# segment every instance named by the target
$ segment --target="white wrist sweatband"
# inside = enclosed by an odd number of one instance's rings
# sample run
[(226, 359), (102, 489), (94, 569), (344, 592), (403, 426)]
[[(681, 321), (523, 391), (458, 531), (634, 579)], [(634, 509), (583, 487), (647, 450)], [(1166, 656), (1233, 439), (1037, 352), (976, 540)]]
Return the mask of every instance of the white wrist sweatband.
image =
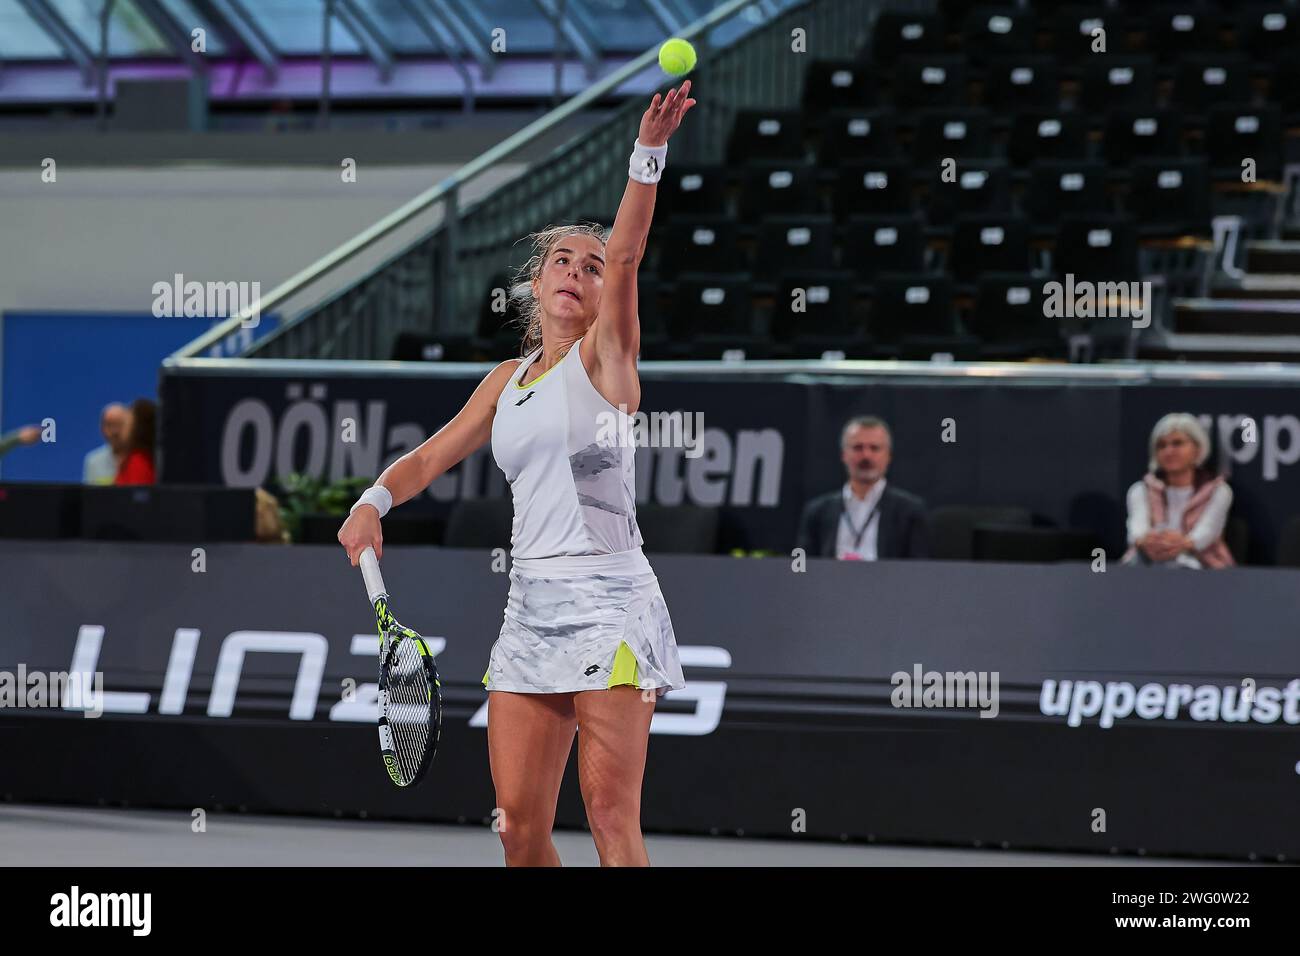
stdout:
[(655, 184), (660, 180), (666, 161), (667, 143), (657, 147), (649, 147), (641, 144), (639, 138), (635, 143), (633, 151), (629, 159), (629, 178), (645, 184)]
[(351, 508), (349, 514), (355, 512), (357, 508), (367, 504), (373, 506), (378, 512), (380, 518), (384, 517), (392, 506), (392, 495), (385, 486), (377, 484), (365, 490)]

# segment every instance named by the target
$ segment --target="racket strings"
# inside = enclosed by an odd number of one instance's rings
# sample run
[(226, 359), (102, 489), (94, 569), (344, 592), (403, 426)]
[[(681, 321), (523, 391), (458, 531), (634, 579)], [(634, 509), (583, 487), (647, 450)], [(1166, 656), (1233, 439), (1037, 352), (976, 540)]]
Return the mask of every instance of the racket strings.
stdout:
[(389, 652), (386, 713), (391, 733), (399, 771), (405, 782), (414, 779), (429, 748), (429, 732), (434, 702), (434, 692), (424, 658), (416, 641), (399, 636), (394, 647)]

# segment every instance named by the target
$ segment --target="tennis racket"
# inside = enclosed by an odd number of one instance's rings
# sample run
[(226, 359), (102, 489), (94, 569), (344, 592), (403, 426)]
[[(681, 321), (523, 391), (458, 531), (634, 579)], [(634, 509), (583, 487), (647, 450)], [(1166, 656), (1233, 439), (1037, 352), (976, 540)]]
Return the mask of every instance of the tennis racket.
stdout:
[(373, 548), (367, 547), (360, 556), (359, 561), (368, 596), (376, 615), (379, 637), (378, 725), (382, 758), (389, 777), (399, 787), (410, 786), (420, 781), (432, 762), (440, 736), (441, 712), (440, 681), (433, 657), (421, 635), (397, 622), (393, 615)]

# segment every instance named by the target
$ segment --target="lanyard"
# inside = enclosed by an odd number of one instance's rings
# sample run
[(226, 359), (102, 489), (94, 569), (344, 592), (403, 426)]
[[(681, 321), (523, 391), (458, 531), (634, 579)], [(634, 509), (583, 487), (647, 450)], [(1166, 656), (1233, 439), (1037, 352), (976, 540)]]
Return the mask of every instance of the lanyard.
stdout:
[(860, 529), (855, 528), (848, 514), (847, 503), (841, 513), (841, 517), (848, 525), (850, 531), (854, 537), (854, 551), (858, 553), (862, 539), (876, 512), (883, 497), (883, 492), (877, 498), (862, 524)]

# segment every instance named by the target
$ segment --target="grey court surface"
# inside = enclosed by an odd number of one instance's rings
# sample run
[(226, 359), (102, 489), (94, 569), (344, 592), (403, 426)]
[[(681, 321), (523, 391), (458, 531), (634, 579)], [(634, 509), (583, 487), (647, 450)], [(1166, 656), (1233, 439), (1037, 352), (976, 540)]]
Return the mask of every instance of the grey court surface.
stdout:
[[(205, 833), (192, 832), (189, 812), (0, 804), (0, 866), (350, 866), (382, 856), (388, 865), (435, 866), (503, 866), (499, 837), (486, 827), (235, 814), (208, 814)], [(646, 836), (651, 864), (663, 866), (1075, 866), (1207, 865), (1202, 862), (1144, 857), (842, 844), (809, 841), (716, 837)], [(595, 866), (599, 862), (588, 832), (556, 831), (555, 842), (564, 865)]]

